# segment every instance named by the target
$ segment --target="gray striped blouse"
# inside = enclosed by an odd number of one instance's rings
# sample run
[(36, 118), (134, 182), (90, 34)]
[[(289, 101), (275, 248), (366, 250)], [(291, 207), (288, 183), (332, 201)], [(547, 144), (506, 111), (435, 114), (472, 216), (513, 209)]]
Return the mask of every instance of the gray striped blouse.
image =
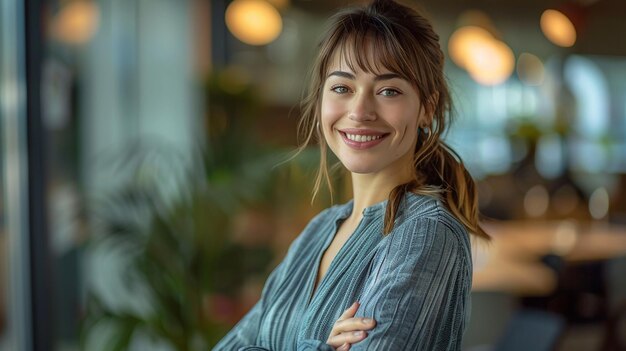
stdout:
[(468, 233), (456, 218), (435, 197), (405, 193), (397, 214), (393, 231), (386, 237), (382, 237), (383, 221), (387, 199), (364, 209), (362, 221), (337, 254), (311, 300), (312, 290), (321, 257), (331, 242), (342, 221), (352, 213), (353, 200), (327, 208), (314, 217), (290, 246), (285, 258), (269, 275), (258, 302), (212, 350), (238, 351), (267, 350), (275, 351), (308, 350), (333, 351), (333, 347), (325, 343), (336, 320), (355, 300), (361, 303), (354, 317), (373, 317), (378, 324), (367, 332), (367, 337), (351, 346), (351, 350), (460, 350), (464, 330), (470, 314), (470, 293), (472, 274), (471, 246)]

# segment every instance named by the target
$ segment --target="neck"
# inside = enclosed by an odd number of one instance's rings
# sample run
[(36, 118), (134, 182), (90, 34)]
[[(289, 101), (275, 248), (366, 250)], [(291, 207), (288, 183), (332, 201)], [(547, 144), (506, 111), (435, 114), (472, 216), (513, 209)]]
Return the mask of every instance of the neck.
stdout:
[(352, 183), (354, 200), (352, 213), (349, 218), (354, 221), (358, 221), (362, 217), (362, 213), (365, 208), (385, 200), (396, 186), (406, 183), (412, 180), (414, 171), (411, 167), (389, 167), (379, 172), (362, 174), (356, 173), (352, 173)]

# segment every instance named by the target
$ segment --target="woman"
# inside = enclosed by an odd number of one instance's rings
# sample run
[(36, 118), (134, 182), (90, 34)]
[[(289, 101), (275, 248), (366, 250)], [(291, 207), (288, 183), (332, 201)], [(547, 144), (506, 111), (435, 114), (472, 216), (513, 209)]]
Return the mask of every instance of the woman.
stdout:
[(468, 317), (472, 267), (469, 233), (489, 239), (478, 223), (477, 197), (472, 179), (455, 154), (439, 139), (449, 122), (450, 99), (443, 73), (444, 57), (430, 23), (414, 10), (391, 1), (375, 1), (367, 7), (352, 9), (337, 14), (321, 43), (312, 74), (309, 94), (305, 100), (301, 125), (307, 137), (299, 152), (315, 138), (320, 141), (321, 163), (315, 186), (316, 195), (324, 178), (330, 184), (325, 155), (327, 145), (351, 174), (354, 198), (346, 203), (330, 207), (318, 214), (292, 243), (285, 258), (269, 276), (259, 301), (213, 350), (459, 350)]

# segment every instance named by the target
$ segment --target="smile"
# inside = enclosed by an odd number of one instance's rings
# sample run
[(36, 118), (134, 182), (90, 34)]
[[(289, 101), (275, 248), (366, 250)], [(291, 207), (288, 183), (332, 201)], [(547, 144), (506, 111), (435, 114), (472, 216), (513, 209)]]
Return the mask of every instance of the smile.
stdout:
[(375, 135), (377, 136), (369, 135), (361, 135), (351, 134), (345, 133), (346, 137), (351, 140), (359, 142), (364, 142), (369, 141), (376, 140), (382, 137), (382, 135)]
[(354, 149), (361, 150), (370, 148), (375, 146), (382, 142), (382, 140), (390, 134), (376, 135), (364, 135), (348, 134), (344, 132), (339, 131), (345, 144)]

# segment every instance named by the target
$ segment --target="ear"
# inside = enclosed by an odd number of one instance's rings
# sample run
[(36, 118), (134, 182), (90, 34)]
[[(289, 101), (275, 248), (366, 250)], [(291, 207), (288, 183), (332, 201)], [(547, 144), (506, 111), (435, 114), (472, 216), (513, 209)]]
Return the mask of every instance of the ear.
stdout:
[(433, 115), (439, 100), (439, 92), (435, 91), (429, 98), (427, 101), (427, 111), (430, 116), (431, 123), (432, 121), (432, 115)]
[(421, 127), (433, 125), (432, 124), (435, 110), (438, 102), (439, 96), (439, 92), (434, 92), (427, 100), (425, 104), (423, 104), (422, 108), (423, 114), (419, 117), (421, 117), (420, 125)]

